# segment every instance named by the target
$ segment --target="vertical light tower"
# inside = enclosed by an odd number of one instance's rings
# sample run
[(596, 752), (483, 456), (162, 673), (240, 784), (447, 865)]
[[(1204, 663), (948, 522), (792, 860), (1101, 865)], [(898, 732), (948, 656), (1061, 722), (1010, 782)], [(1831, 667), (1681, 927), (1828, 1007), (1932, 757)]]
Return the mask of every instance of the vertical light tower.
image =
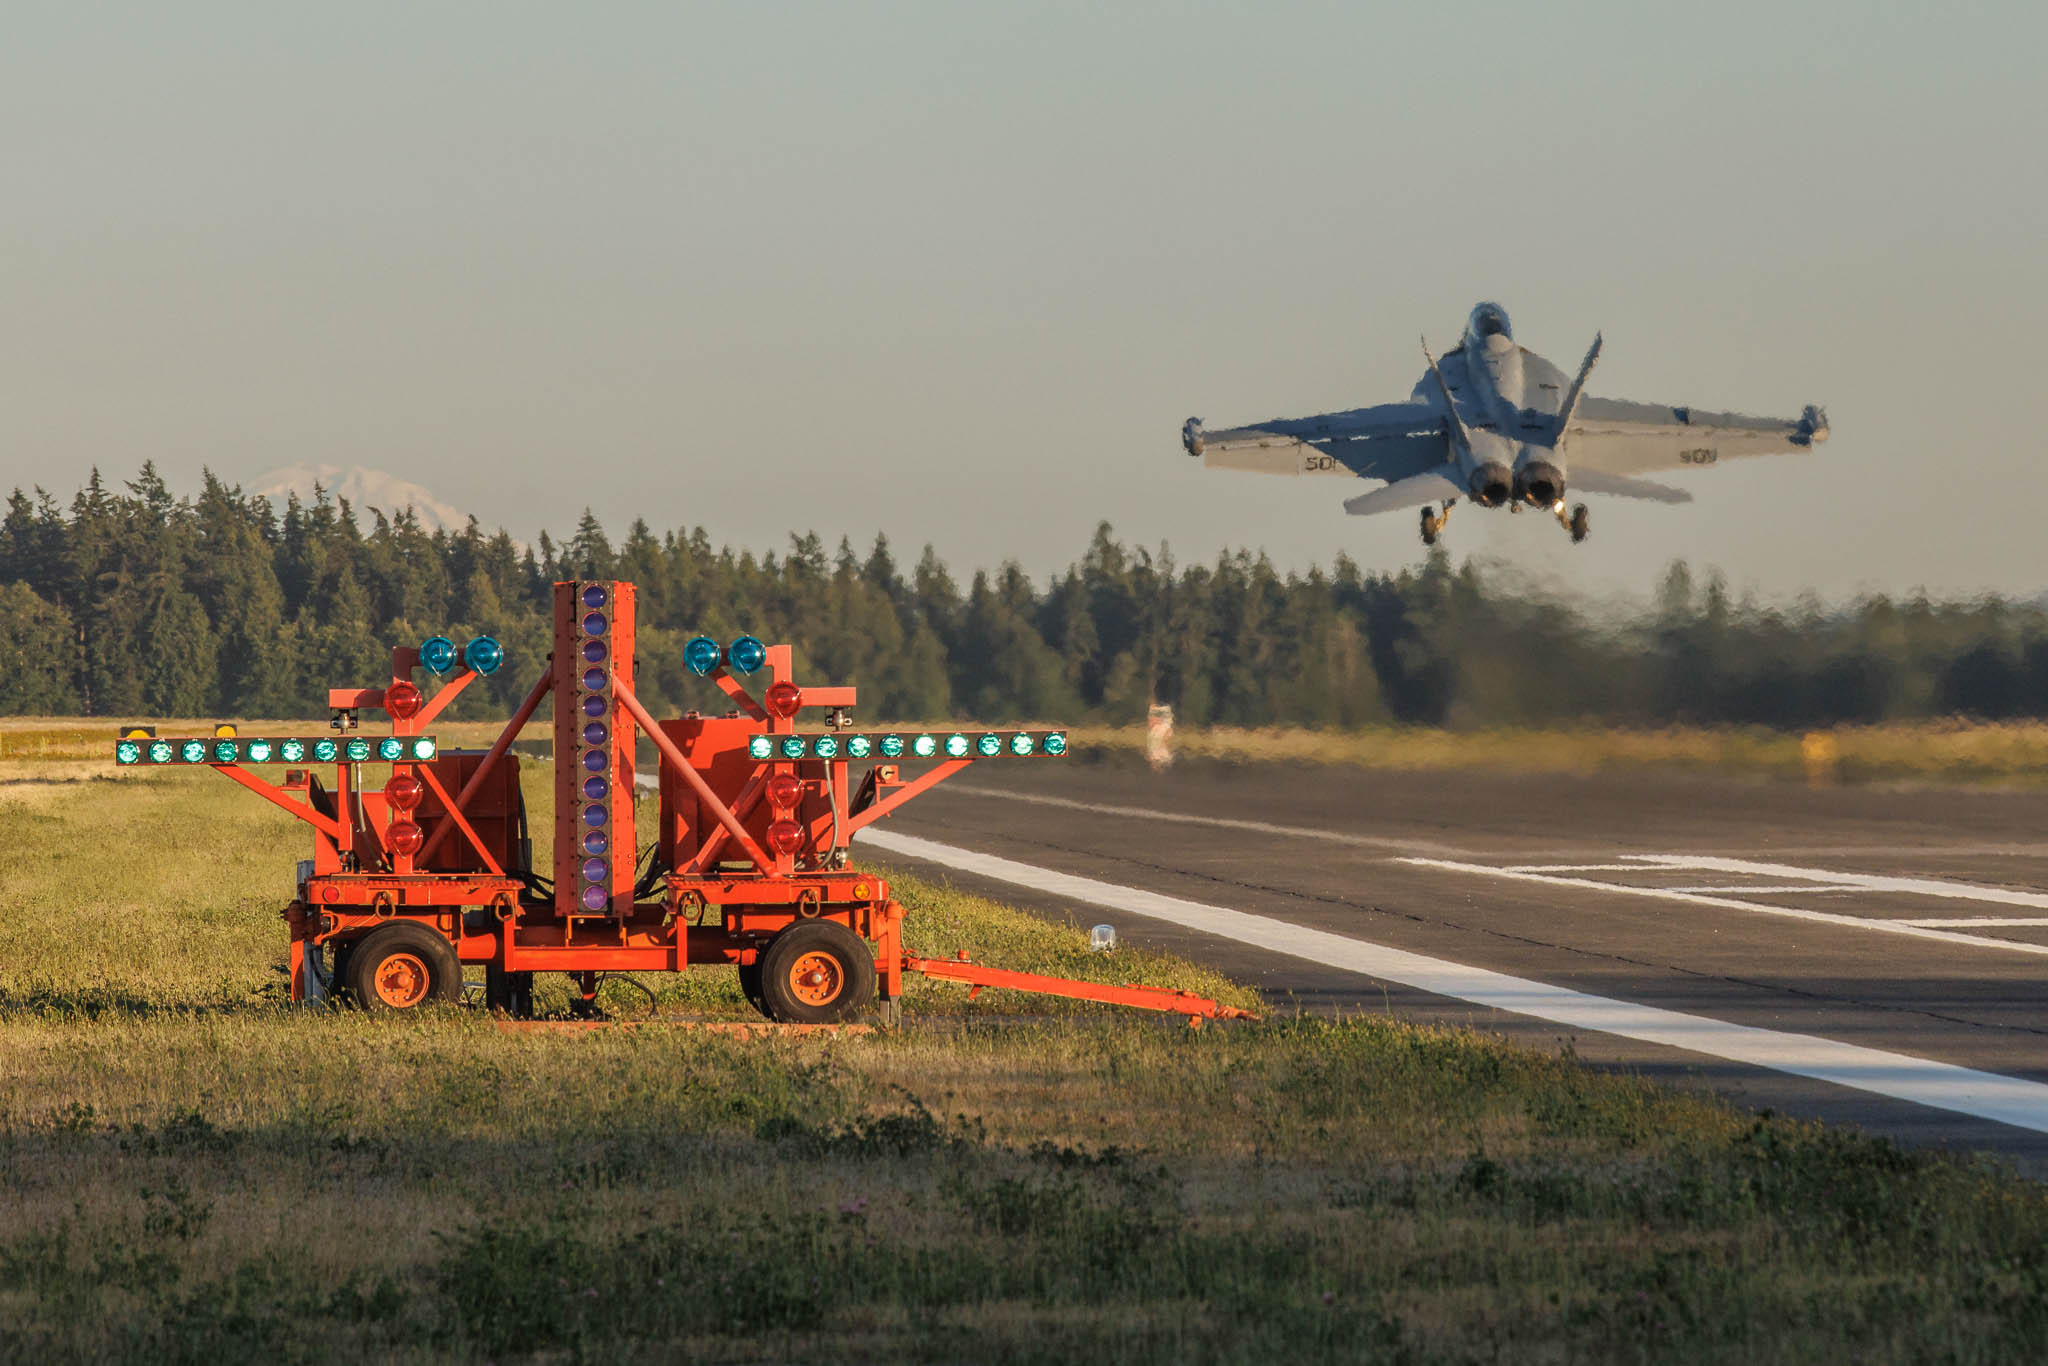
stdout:
[(596, 580), (554, 584), (555, 847), (554, 880), (557, 912), (566, 919), (591, 918), (622, 919), (631, 914), (635, 863), (633, 739), (630, 719), (618, 704), (615, 683), (621, 677), (632, 683), (634, 586), (630, 583)]

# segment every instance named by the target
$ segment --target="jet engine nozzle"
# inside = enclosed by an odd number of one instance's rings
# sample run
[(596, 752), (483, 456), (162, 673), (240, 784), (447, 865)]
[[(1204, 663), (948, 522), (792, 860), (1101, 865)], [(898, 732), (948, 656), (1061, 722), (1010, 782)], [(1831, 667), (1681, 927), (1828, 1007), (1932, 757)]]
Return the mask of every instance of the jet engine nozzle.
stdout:
[(1184, 425), (1182, 433), (1182, 443), (1189, 456), (1198, 457), (1202, 455), (1204, 448), (1204, 435), (1201, 419), (1191, 416)]
[(1555, 466), (1545, 461), (1533, 461), (1517, 471), (1515, 478), (1514, 497), (1537, 507), (1551, 507), (1565, 496), (1565, 480), (1563, 472)]
[(1485, 507), (1498, 507), (1508, 502), (1512, 492), (1512, 476), (1507, 466), (1499, 462), (1488, 462), (1473, 471), (1467, 488), (1473, 500)]

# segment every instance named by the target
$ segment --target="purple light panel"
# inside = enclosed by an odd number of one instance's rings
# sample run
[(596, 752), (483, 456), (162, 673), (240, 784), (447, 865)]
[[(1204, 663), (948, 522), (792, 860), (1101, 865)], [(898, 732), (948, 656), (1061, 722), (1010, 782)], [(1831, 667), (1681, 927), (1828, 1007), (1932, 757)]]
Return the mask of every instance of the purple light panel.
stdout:
[(609, 815), (607, 807), (602, 804), (594, 804), (585, 808), (583, 818), (586, 824), (593, 827), (601, 827), (607, 823)]
[(582, 894), (581, 900), (584, 907), (591, 912), (599, 912), (607, 907), (610, 897), (603, 886), (593, 884), (586, 887)]
[(609, 849), (609, 838), (603, 830), (595, 830), (587, 833), (582, 842), (582, 847), (586, 855), (604, 855)]
[(583, 742), (587, 745), (596, 746), (605, 744), (609, 738), (609, 729), (603, 722), (590, 722), (583, 727), (582, 734)]
[(600, 800), (608, 796), (609, 786), (607, 779), (601, 776), (594, 776), (585, 780), (583, 784), (583, 793), (586, 798), (592, 800)]
[(582, 656), (588, 664), (598, 664), (607, 658), (609, 652), (605, 643), (600, 640), (593, 639), (585, 642), (582, 648)]
[(582, 865), (580, 871), (585, 882), (602, 883), (606, 878), (608, 871), (607, 861), (602, 858), (593, 857), (585, 860)]
[(585, 689), (591, 692), (599, 692), (605, 688), (607, 680), (606, 675), (603, 669), (593, 667), (585, 671), (582, 676), (582, 684)]
[(584, 587), (581, 596), (583, 605), (588, 608), (600, 608), (605, 604), (607, 596), (604, 587), (598, 584), (589, 584)]
[(593, 696), (585, 698), (582, 704), (582, 708), (585, 715), (592, 718), (600, 718), (606, 715), (609, 709), (609, 703), (602, 697)]

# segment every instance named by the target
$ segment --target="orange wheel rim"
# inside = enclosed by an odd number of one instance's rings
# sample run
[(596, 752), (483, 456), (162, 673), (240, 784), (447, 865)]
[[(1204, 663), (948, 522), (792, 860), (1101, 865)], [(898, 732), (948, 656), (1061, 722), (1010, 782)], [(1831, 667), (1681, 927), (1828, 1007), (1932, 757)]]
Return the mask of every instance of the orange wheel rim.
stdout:
[(417, 1004), (427, 996), (429, 981), (427, 965), (419, 956), (402, 951), (387, 958), (376, 969), (374, 983), (377, 996), (382, 1004), (396, 1008), (406, 1008)]
[(810, 952), (799, 957), (788, 969), (788, 983), (793, 996), (805, 1005), (818, 1006), (829, 1004), (839, 996), (844, 986), (844, 975), (841, 965), (833, 955), (823, 952)]

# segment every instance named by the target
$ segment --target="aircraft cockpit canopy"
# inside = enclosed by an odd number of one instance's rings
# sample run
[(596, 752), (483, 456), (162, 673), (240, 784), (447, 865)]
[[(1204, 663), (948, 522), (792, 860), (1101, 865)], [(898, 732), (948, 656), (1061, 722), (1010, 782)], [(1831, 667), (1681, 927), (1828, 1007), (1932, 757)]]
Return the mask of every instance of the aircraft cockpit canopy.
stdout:
[(1496, 334), (1512, 340), (1511, 328), (1507, 313), (1501, 305), (1490, 301), (1479, 303), (1473, 310), (1468, 320), (1466, 336), (1468, 341), (1477, 341)]

